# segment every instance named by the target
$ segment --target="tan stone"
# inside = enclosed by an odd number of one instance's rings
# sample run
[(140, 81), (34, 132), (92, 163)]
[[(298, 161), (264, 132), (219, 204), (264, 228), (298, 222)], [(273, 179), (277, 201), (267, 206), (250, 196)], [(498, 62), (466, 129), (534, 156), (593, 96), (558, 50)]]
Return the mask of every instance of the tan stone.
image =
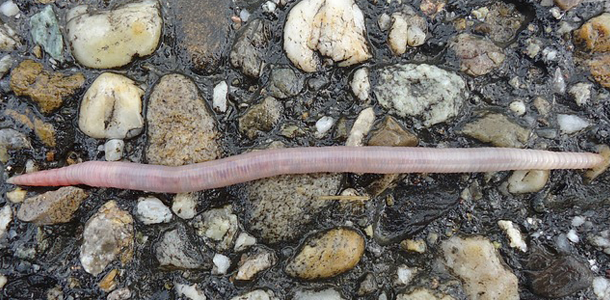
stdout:
[(596, 57), (590, 60), (589, 63), (590, 71), (593, 77), (598, 83), (607, 88), (610, 88), (610, 54), (605, 54)]
[(574, 39), (575, 43), (592, 52), (605, 52), (610, 51), (610, 13), (606, 13), (591, 19), (589, 21), (582, 25), (580, 29), (574, 31)]
[(346, 228), (336, 228), (313, 236), (307, 239), (296, 256), (290, 261), (286, 267), (286, 272), (291, 276), (309, 280), (332, 277), (345, 272), (351, 269), (357, 265), (364, 252), (365, 240), (359, 233), (354, 230)]
[(32, 222), (38, 225), (51, 225), (69, 222), (72, 218), (73, 214), (78, 208), (83, 200), (88, 197), (87, 193), (81, 188), (71, 187), (63, 187), (56, 191), (51, 191), (34, 197), (28, 198), (23, 202), (18, 212), (17, 217), (24, 222)]
[(56, 147), (56, 132), (54, 127), (51, 123), (46, 123), (42, 120), (36, 117), (32, 111), (28, 109), (25, 110), (25, 114), (22, 114), (16, 111), (11, 109), (7, 109), (4, 114), (23, 126), (27, 127), (31, 130), (33, 130), (36, 135), (43, 143), (45, 145), (49, 147)]

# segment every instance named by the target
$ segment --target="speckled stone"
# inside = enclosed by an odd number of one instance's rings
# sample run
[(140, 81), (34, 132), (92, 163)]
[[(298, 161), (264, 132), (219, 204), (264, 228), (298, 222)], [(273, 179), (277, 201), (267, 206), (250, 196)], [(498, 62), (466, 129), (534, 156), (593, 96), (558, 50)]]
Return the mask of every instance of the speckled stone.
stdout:
[(531, 129), (523, 127), (514, 122), (504, 115), (495, 113), (484, 113), (483, 116), (468, 123), (461, 129), (460, 133), (479, 140), (485, 143), (490, 143), (498, 147), (506, 147), (521, 148), (525, 146), (531, 134)]
[(502, 49), (489, 40), (476, 36), (468, 34), (460, 34), (452, 41), (450, 46), (460, 60), (460, 68), (462, 72), (472, 76), (479, 76), (484, 75), (499, 67), (504, 61), (506, 57)]
[(296, 256), (290, 260), (286, 267), (286, 273), (292, 276), (307, 280), (332, 277), (350, 270), (357, 265), (364, 252), (365, 241), (361, 234), (352, 229), (344, 228), (336, 228), (325, 232), (309, 237), (304, 243)]
[(165, 232), (160, 240), (155, 247), (155, 255), (159, 263), (161, 268), (170, 270), (175, 269), (211, 269), (212, 265), (212, 257), (205, 247), (200, 246), (189, 233), (184, 225), (179, 225), (178, 228)]
[(276, 99), (272, 97), (266, 97), (265, 99), (249, 108), (239, 119), (239, 128), (248, 138), (252, 139), (264, 132), (270, 131), (279, 121), (282, 116), (284, 109), (283, 105)]
[(590, 71), (593, 77), (598, 83), (607, 88), (610, 88), (610, 54), (604, 54), (593, 58), (589, 62)]
[(18, 212), (17, 216), (21, 221), (28, 222), (32, 222), (38, 225), (51, 225), (69, 222), (72, 218), (73, 214), (84, 200), (89, 196), (83, 189), (70, 186), (61, 188), (56, 191), (52, 191), (33, 197), (25, 199)]
[(148, 163), (175, 166), (196, 163), (215, 159), (220, 156), (220, 150), (217, 141), (219, 134), (216, 127), (216, 121), (194, 82), (185, 76), (178, 74), (171, 74), (162, 77), (153, 90), (149, 100), (146, 117), (148, 126), (147, 130), (148, 142), (145, 152)]
[(266, 20), (257, 19), (249, 21), (249, 22), (240, 34), (232, 48), (230, 55), (230, 60), (232, 65), (237, 68), (240, 68), (245, 75), (255, 78), (258, 78), (265, 65), (265, 61), (266, 47), (271, 36), (269, 23)]
[(42, 64), (36, 62), (31, 60), (25, 60), (18, 65), (11, 73), (10, 86), (17, 96), (27, 96), (37, 103), (43, 113), (49, 113), (60, 107), (66, 98), (74, 95), (79, 88), (86, 82), (84, 76), (80, 73), (72, 75), (67, 75), (57, 72), (50, 72), (45, 70)]
[(587, 50), (593, 52), (605, 52), (610, 51), (610, 13), (605, 13), (591, 19), (582, 25), (580, 29), (574, 31), (574, 42), (578, 45)]

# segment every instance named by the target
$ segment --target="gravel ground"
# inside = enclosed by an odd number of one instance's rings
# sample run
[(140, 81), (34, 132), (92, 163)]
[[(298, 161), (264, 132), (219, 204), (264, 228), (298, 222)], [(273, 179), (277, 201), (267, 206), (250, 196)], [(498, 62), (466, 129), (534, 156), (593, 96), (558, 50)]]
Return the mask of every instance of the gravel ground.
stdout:
[(320, 174), (280, 176), (213, 190), (174, 195), (89, 187), (51, 188), (17, 187), (3, 182), (10, 176), (93, 160), (116, 160), (177, 166), (268, 148), (343, 145), (357, 146), (508, 147), (570, 151), (597, 151), (610, 142), (610, 2), (590, 0), (461, 1), (309, 0), (125, 1), (11, 0), (0, 3), (0, 161), (3, 167), (0, 204), (0, 299), (497, 299), (610, 299), (610, 173), (606, 172), (591, 180), (583, 171), (533, 171), (474, 174), (414, 174), (404, 175)]

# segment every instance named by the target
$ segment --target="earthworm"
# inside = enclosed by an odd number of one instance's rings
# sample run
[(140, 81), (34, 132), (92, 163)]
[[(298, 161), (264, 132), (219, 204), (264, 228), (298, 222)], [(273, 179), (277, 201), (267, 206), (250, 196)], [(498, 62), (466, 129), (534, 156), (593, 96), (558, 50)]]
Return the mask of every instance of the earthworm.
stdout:
[(592, 168), (603, 163), (604, 158), (599, 154), (558, 152), (504, 148), (471, 148), (467, 149), (403, 147), (357, 147), (335, 146), (333, 147), (311, 147), (261, 150), (196, 164), (175, 167), (121, 162), (90, 161), (61, 168), (17, 176), (9, 179), (9, 183), (33, 186), (61, 186), (82, 184), (97, 187), (107, 187), (155, 192), (173, 193), (188, 192), (222, 187), (268, 177), (287, 174), (321, 173), (323, 172), (340, 173), (344, 172), (388, 174), (393, 173), (453, 173), (519, 170), (578, 169)]

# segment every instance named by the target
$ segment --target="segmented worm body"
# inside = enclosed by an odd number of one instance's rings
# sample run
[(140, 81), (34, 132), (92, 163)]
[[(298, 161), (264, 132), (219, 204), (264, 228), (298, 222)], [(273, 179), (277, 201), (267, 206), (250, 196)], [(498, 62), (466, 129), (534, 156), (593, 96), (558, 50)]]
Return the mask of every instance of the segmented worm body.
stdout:
[(34, 186), (60, 186), (84, 184), (90, 186), (173, 193), (188, 192), (222, 187), (277, 175), (315, 173), (327, 172), (338, 173), (344, 172), (389, 174), (394, 173), (448, 173), (481, 172), (512, 170), (581, 169), (592, 168), (604, 162), (601, 155), (590, 153), (572, 153), (502, 148), (473, 148), (467, 149), (392, 147), (350, 147), (337, 146), (278, 149), (256, 151), (212, 161), (176, 167), (120, 162), (91, 161), (62, 168), (17, 176), (8, 180), (9, 183)]

